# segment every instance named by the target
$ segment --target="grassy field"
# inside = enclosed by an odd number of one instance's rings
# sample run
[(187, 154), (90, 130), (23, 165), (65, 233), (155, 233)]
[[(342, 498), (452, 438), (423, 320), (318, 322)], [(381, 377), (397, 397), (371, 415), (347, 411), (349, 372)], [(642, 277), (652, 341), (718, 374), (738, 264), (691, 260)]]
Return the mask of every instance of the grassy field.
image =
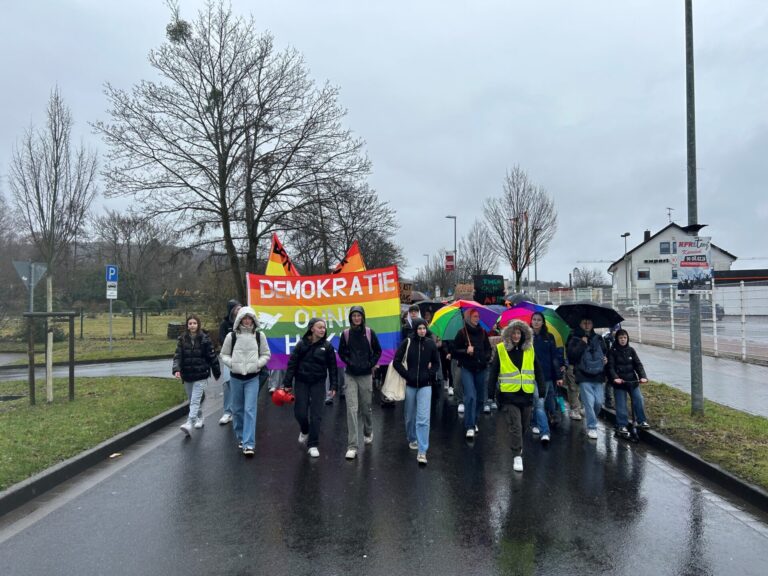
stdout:
[[(112, 329), (112, 350), (109, 344), (109, 324), (108, 313), (84, 318), (83, 325), (83, 340), (80, 339), (80, 319), (75, 320), (75, 355), (76, 361), (116, 360), (124, 358), (131, 358), (151, 356), (172, 356), (175, 349), (175, 339), (167, 339), (167, 327), (170, 322), (184, 322), (183, 316), (150, 316), (145, 327), (146, 333), (139, 333), (140, 325), (137, 319), (135, 340), (132, 331), (132, 318), (128, 316), (113, 316)], [(68, 361), (68, 340), (54, 343), (54, 362)], [(26, 353), (27, 348), (25, 343), (5, 341), (0, 346), (0, 351)], [(44, 345), (37, 345), (36, 364), (44, 364)], [(203, 328), (217, 333), (219, 325), (215, 322), (203, 320)], [(58, 325), (68, 334), (68, 323), (63, 323)], [(26, 357), (16, 364), (27, 365)]]
[(693, 417), (690, 413), (690, 395), (663, 384), (649, 383), (643, 389), (649, 419), (655, 430), (705, 459), (758, 486), (768, 490), (768, 419), (752, 415), (705, 400), (704, 418)]
[(35, 406), (29, 406), (26, 381), (0, 382), (0, 396), (5, 397), (19, 395), (19, 399), (0, 401), (0, 491), (57, 463), (63, 461), (145, 421), (184, 401), (186, 397), (182, 386), (177, 380), (143, 377), (112, 377), (108, 378), (77, 378), (76, 383), (76, 401), (68, 402), (67, 379), (54, 379), (54, 403), (46, 404), (44, 386), (38, 387), (37, 398), (44, 400)]

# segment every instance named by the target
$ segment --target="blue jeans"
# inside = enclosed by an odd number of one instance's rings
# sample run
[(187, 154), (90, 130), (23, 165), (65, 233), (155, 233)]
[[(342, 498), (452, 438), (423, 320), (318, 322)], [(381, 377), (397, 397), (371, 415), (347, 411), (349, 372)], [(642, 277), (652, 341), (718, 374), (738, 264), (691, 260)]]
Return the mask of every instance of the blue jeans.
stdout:
[(545, 397), (547, 393), (552, 387), (552, 381), (545, 381), (545, 390), (543, 395), (539, 394), (538, 386), (535, 387), (534, 394), (534, 417), (535, 425), (539, 427), (541, 435), (550, 435), (548, 419), (545, 409)]
[(404, 409), (405, 415), (405, 426), (407, 439), (409, 443), (415, 441), (418, 443), (418, 453), (426, 455), (429, 445), (430, 415), (430, 411), (432, 392), (432, 386), (426, 386), (418, 389), (410, 386), (406, 386), (405, 403)]
[(646, 415), (644, 411), (644, 400), (639, 385), (634, 387), (629, 391), (618, 388), (614, 388), (615, 403), (616, 411), (616, 422), (619, 427), (626, 427), (628, 424), (627, 392), (631, 395), (634, 414), (637, 422), (641, 423), (646, 421)]
[(232, 415), (230, 383), (230, 368), (222, 363), (221, 364), (221, 373), (223, 393), (223, 413)]
[(465, 405), (464, 422), (465, 430), (474, 429), (477, 422), (477, 416), (482, 409), (487, 394), (486, 390), (487, 382), (487, 369), (477, 372), (472, 372), (462, 367), (461, 371), (464, 405)]
[(255, 448), (255, 441), (257, 410), (257, 403), (259, 388), (259, 377), (255, 376), (249, 379), (241, 379), (237, 374), (231, 374), (230, 383), (232, 412), (233, 416), (233, 430), (237, 441), (242, 443), (244, 448)]
[(207, 383), (207, 379), (190, 382), (184, 381), (185, 390), (189, 399), (189, 410), (188, 421), (194, 423), (196, 419), (202, 416), (200, 409), (203, 393)]
[(600, 412), (602, 408), (602, 404), (604, 397), (604, 383), (601, 381), (584, 381), (579, 383), (579, 394), (581, 402), (584, 408), (587, 421), (587, 429), (597, 429), (597, 416)]

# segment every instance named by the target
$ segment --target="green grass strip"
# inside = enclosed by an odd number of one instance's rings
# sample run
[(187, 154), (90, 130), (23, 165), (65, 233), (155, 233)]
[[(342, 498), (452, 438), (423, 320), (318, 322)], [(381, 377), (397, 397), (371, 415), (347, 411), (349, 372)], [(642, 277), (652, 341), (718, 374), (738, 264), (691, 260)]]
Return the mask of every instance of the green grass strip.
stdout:
[(0, 396), (5, 397), (19, 395), (20, 399), (0, 401), (0, 491), (12, 485), (94, 446), (147, 420), (184, 401), (186, 397), (182, 386), (177, 380), (146, 377), (109, 377), (105, 378), (77, 378), (75, 386), (76, 399), (72, 403), (68, 399), (68, 379), (54, 379), (54, 402), (47, 404), (44, 385), (36, 388), (37, 405), (29, 406), (27, 382), (22, 381), (0, 382)]
[(655, 430), (711, 463), (715, 464), (739, 477), (764, 489), (768, 489), (768, 419), (750, 414), (707, 400), (704, 404), (704, 418), (691, 416), (691, 398), (689, 394), (663, 384), (650, 382), (642, 385), (648, 418)]

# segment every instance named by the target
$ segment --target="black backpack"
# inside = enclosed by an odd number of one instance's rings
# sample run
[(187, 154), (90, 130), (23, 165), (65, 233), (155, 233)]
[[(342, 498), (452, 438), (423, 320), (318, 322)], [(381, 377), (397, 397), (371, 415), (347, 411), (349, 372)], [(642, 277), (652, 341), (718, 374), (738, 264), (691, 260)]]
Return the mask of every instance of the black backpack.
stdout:
[[(230, 332), (231, 338), (231, 345), (230, 356), (234, 350), (235, 345), (237, 338), (237, 332), (233, 330)], [(261, 343), (260, 338), (261, 334), (257, 329), (254, 333), (257, 341), (257, 345), (260, 347)]]

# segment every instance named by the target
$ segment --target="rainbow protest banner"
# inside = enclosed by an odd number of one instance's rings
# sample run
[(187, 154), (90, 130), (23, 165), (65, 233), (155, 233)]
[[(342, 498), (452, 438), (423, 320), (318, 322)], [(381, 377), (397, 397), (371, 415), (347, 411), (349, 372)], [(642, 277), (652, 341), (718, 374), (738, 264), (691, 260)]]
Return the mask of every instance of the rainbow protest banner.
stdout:
[(270, 369), (285, 369), (290, 353), (306, 331), (309, 320), (313, 317), (323, 318), (327, 325), (329, 338), (337, 350), (339, 337), (348, 325), (349, 309), (355, 305), (363, 305), (366, 315), (366, 324), (376, 332), (383, 351), (379, 364), (386, 364), (391, 361), (400, 339), (400, 306), (397, 267), (384, 268), (352, 273), (294, 277), (247, 274), (248, 304), (257, 311), (260, 328), (267, 337), (272, 355), (269, 365)]

